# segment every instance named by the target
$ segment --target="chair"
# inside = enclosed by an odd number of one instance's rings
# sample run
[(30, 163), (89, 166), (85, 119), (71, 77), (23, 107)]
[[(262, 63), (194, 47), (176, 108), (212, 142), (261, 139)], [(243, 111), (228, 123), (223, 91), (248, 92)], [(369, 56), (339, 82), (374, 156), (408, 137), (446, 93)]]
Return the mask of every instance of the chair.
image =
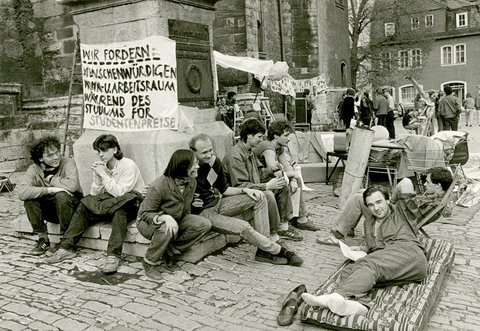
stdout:
[(13, 187), (11, 186), (13, 186), (10, 180), (11, 175), (15, 172), (15, 169), (8, 169), (4, 170), (0, 170), (0, 192), (2, 192), (5, 188), (8, 192), (12, 193)]
[(423, 219), (418, 222), (417, 226), (420, 232), (427, 238), (431, 238), (426, 232), (423, 228), (425, 226), (432, 222), (432, 218), (438, 213), (442, 211), (447, 206), (451, 199), (453, 191), (459, 180), (461, 176), (460, 173), (460, 168), (457, 166), (453, 175), (453, 179), (451, 184), (442, 200), (441, 200), (440, 204), (430, 211)]

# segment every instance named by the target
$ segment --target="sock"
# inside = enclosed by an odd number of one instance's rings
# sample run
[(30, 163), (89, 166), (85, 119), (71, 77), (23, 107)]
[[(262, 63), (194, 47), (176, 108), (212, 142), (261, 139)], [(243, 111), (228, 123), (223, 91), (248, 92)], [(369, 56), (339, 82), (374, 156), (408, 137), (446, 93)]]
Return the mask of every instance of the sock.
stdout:
[(341, 295), (337, 293), (333, 293), (329, 295), (328, 302), (328, 308), (334, 313), (340, 316), (346, 316), (358, 314), (364, 315), (368, 312), (367, 308), (358, 302), (351, 300), (347, 300)]
[(327, 295), (323, 295), (317, 296), (307, 293), (303, 293), (301, 296), (304, 301), (308, 304), (312, 306), (317, 306), (323, 308), (328, 306), (328, 297)]
[(38, 237), (39, 239), (43, 238), (46, 242), (49, 242), (48, 233), (46, 232), (40, 232), (38, 233)]

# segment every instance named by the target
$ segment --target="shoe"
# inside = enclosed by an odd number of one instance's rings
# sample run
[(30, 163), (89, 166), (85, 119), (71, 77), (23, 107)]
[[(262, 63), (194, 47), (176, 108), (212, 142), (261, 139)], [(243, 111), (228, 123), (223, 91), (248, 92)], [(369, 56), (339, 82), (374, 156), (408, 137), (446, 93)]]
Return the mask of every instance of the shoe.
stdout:
[(143, 269), (144, 267), (146, 277), (152, 280), (157, 281), (162, 281), (163, 279), (163, 273), (158, 269), (160, 269), (159, 266), (152, 265), (147, 263), (144, 261), (142, 261)]
[(292, 228), (290, 228), (290, 229), (282, 231), (278, 231), (277, 234), (278, 234), (280, 238), (286, 239), (294, 241), (301, 241), (303, 240), (303, 236), (297, 232)]
[(339, 245), (339, 239), (335, 238), (336, 237), (332, 234), (329, 234), (329, 235), (317, 237), (316, 242), (320, 244), (331, 245)]
[(60, 242), (57, 243), (50, 247), (50, 249), (46, 252), (46, 256), (48, 257), (53, 255), (54, 253), (58, 251), (58, 250), (61, 246)]
[(46, 262), (49, 263), (56, 263), (69, 259), (74, 258), (76, 255), (76, 253), (72, 251), (67, 250), (63, 248), (59, 248), (53, 255), (47, 258), (46, 257)]
[(102, 268), (102, 272), (106, 274), (111, 274), (116, 273), (118, 269), (121, 262), (121, 258), (113, 255), (107, 255), (106, 260)]
[(284, 248), (285, 248), (285, 250), (289, 251), (293, 251), (293, 249), (289, 246), (287, 244), (284, 239), (280, 239), (276, 241), (277, 244)]
[(270, 253), (260, 249), (257, 249), (257, 251), (255, 257), (255, 261), (259, 262), (263, 262), (278, 265), (286, 265), (288, 264), (288, 260), (286, 258), (279, 255), (274, 255)]
[(296, 266), (301, 266), (303, 263), (304, 262), (302, 258), (297, 255), (296, 254), (296, 253), (290, 250), (288, 250), (284, 248), (282, 248), (279, 255), (286, 258), (287, 260), (289, 265)]
[(294, 226), (299, 229), (301, 230), (312, 231), (316, 231), (321, 230), (321, 227), (318, 226), (313, 223), (313, 221), (309, 220), (306, 222), (298, 222), (298, 220), (297, 219)]
[(307, 291), (305, 285), (299, 285), (290, 292), (286, 297), (282, 305), (282, 307), (277, 318), (277, 323), (282, 326), (292, 325), (294, 317), (297, 312), (299, 307), (303, 300), (301, 295)]
[(47, 240), (43, 238), (39, 238), (35, 246), (29, 253), (30, 254), (36, 256), (38, 256), (44, 254), (50, 247), (50, 242)]

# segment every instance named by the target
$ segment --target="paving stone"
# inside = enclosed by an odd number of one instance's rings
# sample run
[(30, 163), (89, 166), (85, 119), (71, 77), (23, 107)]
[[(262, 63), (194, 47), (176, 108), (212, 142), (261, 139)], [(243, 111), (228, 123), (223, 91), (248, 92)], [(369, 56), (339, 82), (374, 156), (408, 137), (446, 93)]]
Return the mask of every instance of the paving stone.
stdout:
[(161, 311), (152, 316), (152, 319), (159, 321), (166, 324), (167, 325), (173, 326), (179, 329), (184, 330), (193, 330), (197, 329), (201, 327), (201, 325), (194, 321), (180, 317), (164, 311)]
[(88, 324), (82, 323), (73, 319), (69, 318), (62, 318), (54, 323), (53, 325), (59, 329), (62, 330), (68, 331), (72, 330), (76, 330), (80, 331), (86, 329), (88, 326)]
[(10, 303), (2, 307), (2, 309), (18, 314), (18, 315), (27, 316), (31, 315), (37, 312), (38, 310), (29, 306), (25, 304)]
[(111, 308), (109, 305), (101, 303), (102, 302), (92, 301), (87, 301), (86, 303), (82, 305), (82, 309), (83, 308), (99, 313), (101, 313)]
[(131, 312), (144, 317), (149, 317), (158, 312), (159, 310), (160, 309), (154, 307), (138, 303), (128, 303), (122, 308), (124, 309)]

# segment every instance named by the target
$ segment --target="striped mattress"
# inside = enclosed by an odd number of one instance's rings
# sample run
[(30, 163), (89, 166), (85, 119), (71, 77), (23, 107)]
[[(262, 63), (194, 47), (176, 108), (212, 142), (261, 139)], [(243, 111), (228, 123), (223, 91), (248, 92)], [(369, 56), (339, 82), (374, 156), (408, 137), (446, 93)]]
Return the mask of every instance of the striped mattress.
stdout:
[[(300, 309), (300, 317), (303, 322), (314, 324), (325, 328), (337, 330), (380, 330), (407, 331), (422, 330), (426, 328), (430, 317), (439, 299), (444, 284), (452, 266), (455, 254), (452, 243), (444, 240), (422, 239), (427, 252), (428, 270), (427, 277), (420, 283), (411, 283), (400, 286), (392, 286), (373, 289), (371, 294), (372, 306), (366, 315), (356, 315), (341, 317), (326, 309), (321, 309), (303, 303)], [(341, 272), (352, 261), (346, 261), (315, 291), (316, 295), (333, 293), (336, 288)]]

